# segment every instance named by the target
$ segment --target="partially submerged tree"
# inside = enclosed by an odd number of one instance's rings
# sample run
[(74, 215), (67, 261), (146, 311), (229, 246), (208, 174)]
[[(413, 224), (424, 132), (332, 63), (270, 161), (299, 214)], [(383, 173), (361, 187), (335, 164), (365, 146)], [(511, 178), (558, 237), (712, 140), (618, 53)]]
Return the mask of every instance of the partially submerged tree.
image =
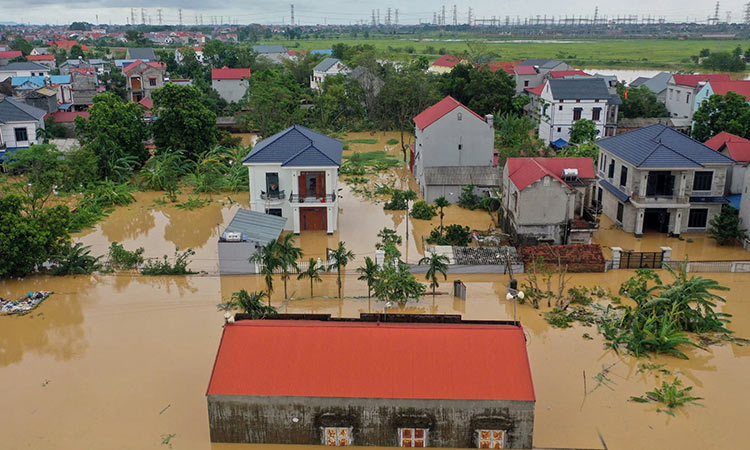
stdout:
[(262, 304), (262, 299), (269, 297), (265, 291), (261, 291), (248, 293), (244, 288), (239, 291), (233, 293), (230, 300), (224, 304), (220, 305), (220, 309), (239, 309), (250, 316), (251, 319), (263, 319), (266, 315), (276, 314), (277, 310), (272, 306)]
[(432, 288), (433, 302), (436, 294), (436, 288), (439, 287), (438, 279), (438, 275), (442, 275), (447, 281), (448, 259), (446, 256), (433, 252), (430, 256), (426, 256), (419, 260), (419, 265), (428, 265), (428, 269), (424, 277), (430, 282), (430, 287)]
[(345, 268), (347, 264), (354, 260), (355, 256), (354, 253), (347, 249), (344, 242), (339, 241), (337, 248), (334, 249), (329, 252), (328, 257), (329, 261), (333, 260), (333, 264), (329, 268), (330, 271), (335, 267), (337, 274), (337, 279), (338, 295), (340, 299), (342, 296), (342, 281), (341, 277), (343, 269)]
[(439, 209), (440, 225), (440, 232), (442, 235), (443, 231), (444, 208), (448, 207), (451, 203), (443, 196), (436, 198), (434, 204)]
[(288, 299), (287, 288), (287, 284), (290, 274), (290, 269), (298, 270), (297, 262), (303, 255), (302, 249), (294, 245), (295, 235), (292, 233), (288, 233), (276, 243), (275, 250), (278, 266), (282, 271), (282, 280), (284, 284), (284, 298)]
[(359, 266), (356, 270), (360, 275), (357, 280), (365, 281), (367, 285), (368, 291), (368, 300), (371, 296), (371, 292), (373, 287), (376, 280), (379, 269), (378, 265), (368, 256), (364, 260), (364, 266)]
[(266, 292), (268, 295), (268, 304), (271, 305), (271, 297), (273, 290), (273, 279), (274, 271), (281, 266), (281, 262), (278, 257), (276, 248), (278, 244), (277, 241), (272, 241), (264, 246), (258, 248), (254, 254), (248, 260), (256, 264), (260, 267), (259, 273), (263, 275), (266, 286)]
[(709, 235), (712, 239), (716, 240), (719, 245), (733, 245), (741, 242), (747, 238), (747, 229), (741, 227), (741, 220), (736, 209), (726, 204), (722, 209), (720, 214), (711, 219), (707, 230)]
[(314, 297), (314, 282), (322, 282), (322, 279), (320, 275), (326, 268), (322, 265), (318, 265), (317, 260), (310, 258), (307, 269), (299, 273), (297, 278), (301, 280), (305, 278), (309, 278), (310, 282), (310, 297)]

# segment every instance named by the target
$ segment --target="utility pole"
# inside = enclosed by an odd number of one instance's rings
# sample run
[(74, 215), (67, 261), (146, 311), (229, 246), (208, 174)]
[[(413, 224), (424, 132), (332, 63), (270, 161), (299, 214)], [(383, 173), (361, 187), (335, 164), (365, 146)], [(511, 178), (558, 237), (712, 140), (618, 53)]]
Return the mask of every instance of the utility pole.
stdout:
[(721, 2), (717, 1), (715, 7), (715, 9), (714, 16), (710, 19), (714, 26), (719, 24), (719, 17), (720, 3)]
[(294, 26), (295, 24), (294, 6), (294, 4), (291, 4), (291, 25)]
[(136, 22), (135, 9), (133, 8), (131, 8), (131, 11), (130, 24), (134, 26)]
[(158, 24), (159, 25), (161, 26), (163, 23), (162, 13), (162, 9), (160, 7), (158, 10), (157, 8)]
[(457, 26), (458, 25), (457, 20), (457, 7), (454, 3), (453, 7), (452, 18), (452, 24), (453, 26)]

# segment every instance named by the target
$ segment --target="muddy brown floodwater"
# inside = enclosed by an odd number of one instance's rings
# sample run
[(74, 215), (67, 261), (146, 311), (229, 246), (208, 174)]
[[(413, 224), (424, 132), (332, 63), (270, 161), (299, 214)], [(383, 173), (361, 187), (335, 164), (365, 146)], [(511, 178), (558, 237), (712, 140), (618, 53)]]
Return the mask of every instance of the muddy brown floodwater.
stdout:
[[(0, 449), (166, 449), (162, 442), (168, 435), (173, 449), (200, 450), (301, 449), (297, 446), (232, 445), (209, 443), (205, 393), (224, 319), (215, 305), (239, 289), (258, 290), (264, 287), (259, 276), (216, 276), (218, 231), (248, 199), (247, 193), (214, 196), (212, 204), (192, 211), (154, 204), (160, 193), (139, 193), (135, 204), (118, 209), (98, 226), (76, 236), (97, 254), (104, 254), (111, 240), (121, 241), (126, 248), (145, 247), (147, 256), (171, 255), (176, 247), (197, 250), (192, 266), (209, 274), (181, 277), (148, 277), (124, 274), (62, 277), (35, 276), (22, 280), (0, 280), (0, 297), (17, 297), (30, 290), (52, 290), (55, 294), (28, 316), (0, 318)], [(727, 344), (687, 350), (689, 361), (660, 356), (645, 361), (607, 351), (595, 329), (578, 325), (564, 330), (551, 328), (535, 309), (519, 304), (516, 315), (525, 328), (536, 394), (535, 446), (601, 448), (598, 431), (611, 449), (715, 450), (746, 447), (750, 439), (750, 427), (743, 426), (749, 411), (750, 348)], [(390, 309), (389, 313), (458, 313), (469, 319), (512, 319), (514, 307), (505, 300), (506, 275), (459, 275), (440, 283), (439, 295)], [(307, 256), (322, 255), (341, 238), (361, 258), (373, 254), (376, 231), (386, 226), (406, 233), (405, 213), (384, 213), (382, 205), (357, 199), (342, 182), (340, 232), (333, 236), (304, 232), (299, 239)], [(335, 275), (326, 274), (310, 299), (308, 281), (289, 280), (290, 301), (283, 301), (278, 279), (272, 303), (283, 312), (314, 312), (354, 318), (363, 312), (383, 311), (383, 303), (367, 298), (366, 286), (356, 278), (354, 262), (344, 277), (344, 300), (336, 299)], [(693, 387), (703, 406), (689, 405), (679, 410), (675, 418), (655, 411), (655, 406), (628, 402), (628, 397), (641, 395), (661, 382), (652, 374), (637, 373), (639, 362), (663, 363)], [(718, 259), (728, 253), (695, 235), (692, 242), (648, 237), (638, 240), (604, 225), (595, 238), (606, 246), (618, 245), (626, 249), (656, 250), (666, 241), (676, 252)], [(743, 274), (709, 274), (731, 289), (722, 310), (733, 315), (731, 327), (740, 337), (750, 337), (750, 302), (744, 292), (750, 289), (750, 276)], [(575, 274), (569, 285), (601, 286), (614, 291), (633, 272), (621, 270), (602, 274)], [(468, 212), (453, 206), (447, 209), (445, 223), (465, 223), (477, 229), (490, 227), (489, 215), (481, 211)], [(438, 223), (410, 220), (409, 259), (414, 262), (421, 255), (421, 236)], [(464, 301), (445, 294), (456, 277), (466, 283), (468, 295)], [(594, 390), (596, 374), (611, 364), (609, 383)], [(589, 392), (584, 395), (584, 372)]]

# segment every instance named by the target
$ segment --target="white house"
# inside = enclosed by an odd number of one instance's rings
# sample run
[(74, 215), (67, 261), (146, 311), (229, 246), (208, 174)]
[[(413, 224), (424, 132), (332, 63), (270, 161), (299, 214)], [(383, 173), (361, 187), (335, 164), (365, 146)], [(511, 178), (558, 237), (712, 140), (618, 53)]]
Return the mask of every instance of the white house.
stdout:
[(613, 95), (609, 92), (607, 83), (601, 78), (591, 77), (584, 78), (558, 79), (550, 79), (536, 88), (526, 90), (531, 98), (528, 110), (533, 119), (538, 120), (538, 137), (547, 144), (556, 142), (560, 145), (569, 141), (571, 128), (576, 121), (583, 119), (592, 120), (595, 124), (600, 136), (615, 135), (618, 106), (621, 102), (618, 95)]
[(19, 77), (42, 76), (49, 75), (50, 68), (44, 65), (33, 62), (14, 62), (0, 67), (0, 82), (10, 77)]
[(25, 148), (42, 142), (37, 136), (37, 130), (44, 129), (44, 118), (46, 111), (24, 103), (10, 97), (8, 97), (0, 101), (0, 161), (6, 151), (10, 151), (20, 148)]
[(251, 72), (251, 68), (225, 68), (212, 69), (212, 86), (224, 100), (230, 103), (235, 102), (239, 102), (245, 94), (249, 86), (249, 79)]
[(734, 80), (732, 81), (709, 81), (700, 85), (698, 91), (695, 96), (695, 100), (693, 108), (693, 112), (697, 111), (703, 101), (709, 99), (713, 94), (725, 96), (729, 92), (733, 92), (744, 97), (750, 103), (750, 80)]
[(695, 108), (696, 97), (699, 91), (706, 82), (715, 81), (731, 81), (728, 74), (673, 74), (667, 83), (667, 92), (665, 104), (669, 112), (670, 116), (675, 122), (677, 126), (690, 126)]
[(339, 204), (337, 192), (338, 172), (342, 156), (343, 142), (298, 125), (295, 125), (258, 143), (244, 159), (243, 164), (248, 167), (250, 184), (250, 210), (287, 218), (285, 229), (298, 234), (302, 231), (311, 230), (322, 230), (330, 234), (337, 230)]
[(346, 74), (350, 72), (350, 69), (342, 62), (338, 59), (334, 58), (326, 58), (315, 66), (310, 80), (310, 87), (317, 90), (321, 88), (326, 77), (339, 74)]
[(449, 95), (442, 100), (426, 109), (414, 118), (415, 128), (415, 139), (411, 167), (426, 201), (432, 201), (442, 196), (453, 202), (460, 196), (462, 186), (473, 185), (481, 190), (487, 190), (500, 187), (500, 170), (493, 165), (494, 155), (494, 118), (490, 115), (482, 117)]

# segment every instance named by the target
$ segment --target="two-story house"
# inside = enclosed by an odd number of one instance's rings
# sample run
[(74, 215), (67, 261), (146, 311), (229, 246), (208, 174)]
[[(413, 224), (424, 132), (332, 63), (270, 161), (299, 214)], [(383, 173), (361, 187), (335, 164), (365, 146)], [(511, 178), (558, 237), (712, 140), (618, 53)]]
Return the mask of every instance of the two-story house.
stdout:
[(726, 191), (730, 196), (743, 194), (745, 175), (750, 164), (750, 140), (737, 136), (727, 132), (721, 132), (704, 142), (707, 146), (734, 160), (734, 164), (728, 174), (726, 184)]
[(337, 193), (338, 171), (342, 159), (343, 142), (298, 125), (295, 125), (258, 143), (244, 159), (243, 164), (248, 167), (250, 183), (250, 210), (288, 218), (285, 229), (290, 230), (297, 234), (306, 230), (323, 230), (330, 234), (337, 230), (339, 202)]
[(619, 96), (611, 94), (604, 79), (593, 77), (551, 79), (536, 88), (526, 90), (530, 97), (530, 102), (527, 109), (532, 119), (538, 122), (538, 138), (548, 144), (561, 141), (569, 142), (571, 129), (576, 120), (587, 119), (593, 121), (600, 136), (610, 136), (616, 134), (616, 123), (620, 101)]
[(137, 60), (122, 69), (126, 79), (126, 85), (129, 101), (139, 102), (145, 98), (151, 98), (152, 91), (163, 87), (166, 71), (166, 64), (153, 61), (145, 62), (141, 60)]
[(346, 74), (350, 72), (350, 70), (343, 62), (336, 58), (326, 58), (315, 66), (313, 69), (312, 75), (310, 79), (310, 85), (311, 89), (317, 90), (321, 89), (324, 81), (326, 77), (339, 74)]
[(597, 141), (599, 148), (597, 201), (605, 214), (625, 231), (640, 236), (647, 230), (678, 236), (684, 232), (705, 232), (710, 220), (721, 211), (722, 206), (726, 201), (725, 194), (727, 174), (734, 162), (732, 159), (677, 131), (660, 123), (624, 134)]
[(46, 111), (22, 102), (11, 97), (7, 97), (0, 101), (0, 160), (2, 160), (6, 151), (13, 151), (19, 148), (24, 148), (43, 142), (37, 135), (37, 130), (45, 128), (44, 118)]
[(503, 211), (503, 229), (511, 233), (520, 243), (529, 244), (547, 243), (554, 244), (580, 243), (585, 244), (591, 243), (591, 235), (597, 228), (593, 215), (588, 208), (592, 202), (596, 180), (592, 159), (584, 157), (558, 158), (508, 158), (503, 170), (503, 185), (501, 206)]
[(229, 103), (238, 102), (243, 98), (249, 86), (249, 79), (251, 72), (251, 68), (230, 68), (224, 67), (222, 68), (216, 68), (212, 69), (212, 86), (223, 99)]
[(574, 69), (566, 63), (557, 60), (547, 59), (527, 59), (514, 66), (514, 71), (516, 82), (516, 91), (519, 93), (524, 92), (525, 89), (532, 89), (537, 87), (543, 83), (547, 74), (552, 71), (566, 71)]
[(459, 197), (463, 186), (474, 185), (477, 189), (485, 191), (500, 187), (500, 170), (493, 165), (494, 139), (494, 118), (490, 115), (482, 117), (449, 95), (442, 100), (426, 109), (414, 118), (415, 128), (415, 138), (411, 164), (412, 170), (425, 200), (430, 202), (442, 196), (454, 203)]
[(671, 118), (675, 121), (677, 126), (690, 126), (695, 109), (696, 96), (705, 83), (711, 81), (730, 81), (729, 74), (673, 74), (667, 83), (667, 91), (665, 104), (669, 113)]

